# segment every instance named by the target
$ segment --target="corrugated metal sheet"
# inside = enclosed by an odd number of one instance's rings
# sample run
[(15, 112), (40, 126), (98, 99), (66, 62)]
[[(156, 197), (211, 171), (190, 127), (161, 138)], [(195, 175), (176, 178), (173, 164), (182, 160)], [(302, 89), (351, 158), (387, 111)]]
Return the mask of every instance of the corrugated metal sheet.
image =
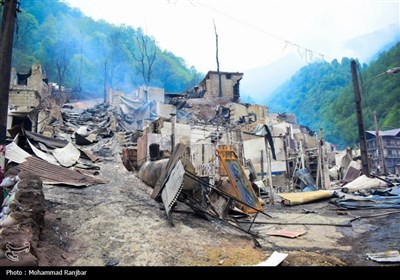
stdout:
[(51, 164), (41, 159), (31, 156), (25, 159), (27, 160), (17, 166), (23, 170), (29, 171), (39, 176), (44, 184), (63, 184), (75, 186), (86, 186), (96, 184), (103, 184), (107, 182), (104, 178), (98, 177), (94, 177), (82, 174), (74, 170), (71, 170), (67, 168)]
[(178, 197), (181, 191), (182, 191), (184, 178), (185, 170), (181, 161), (179, 160), (175, 165), (175, 166), (171, 172), (165, 186), (162, 191), (161, 195), (164, 207), (169, 221), (172, 223), (172, 218), (170, 215), (172, 208)]
[(379, 262), (387, 263), (392, 262), (399, 263), (400, 261), (400, 254), (398, 250), (388, 250), (388, 251), (376, 253), (367, 253), (368, 258), (374, 261)]
[(101, 177), (95, 177), (83, 174), (77, 171), (73, 170), (60, 166), (54, 165), (36, 157), (32, 156), (19, 147), (16, 143), (12, 142), (6, 146), (6, 157), (9, 161), (19, 163), (18, 167), (22, 170), (29, 171), (39, 176), (44, 183), (49, 184), (63, 184), (75, 186), (86, 186), (96, 184), (100, 184), (107, 183), (107, 180)]

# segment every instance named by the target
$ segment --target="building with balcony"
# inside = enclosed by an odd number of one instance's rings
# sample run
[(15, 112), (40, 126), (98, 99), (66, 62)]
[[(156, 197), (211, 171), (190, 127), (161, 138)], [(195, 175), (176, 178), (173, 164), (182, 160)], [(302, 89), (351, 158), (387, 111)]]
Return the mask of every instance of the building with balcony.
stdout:
[[(383, 151), (385, 168), (387, 173), (400, 174), (400, 128), (396, 129), (383, 131), (379, 131), (379, 136), (382, 140), (382, 147)], [(375, 131), (366, 131), (367, 149), (368, 153), (372, 159), (372, 163), (371, 170), (377, 170), (379, 163), (379, 147)], [(382, 167), (379, 166), (382, 172), (383, 172)]]

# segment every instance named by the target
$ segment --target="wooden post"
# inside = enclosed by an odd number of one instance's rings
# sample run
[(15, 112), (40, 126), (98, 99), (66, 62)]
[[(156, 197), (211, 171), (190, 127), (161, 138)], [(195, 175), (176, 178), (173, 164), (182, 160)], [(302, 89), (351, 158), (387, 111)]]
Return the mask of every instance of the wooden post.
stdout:
[(304, 157), (304, 153), (302, 145), (302, 141), (300, 140), (299, 144), (299, 148), (301, 160), (301, 167), (303, 170), (305, 166)]
[(175, 127), (176, 123), (176, 114), (172, 113), (170, 114), (171, 118), (171, 155), (175, 147), (176, 141), (176, 131)]
[(329, 171), (328, 168), (328, 159), (323, 139), (323, 128), (320, 128), (320, 145), (322, 166), (321, 183), (321, 187), (324, 189), (329, 189), (330, 185)]
[[(8, 107), (9, 97), (9, 93), (11, 74), (12, 48), (13, 43), (15, 20), (16, 20), (17, 12), (20, 12), (19, 7), (19, 2), (16, 0), (6, 0), (1, 2), (4, 6), (3, 7), (0, 38), (0, 182), (4, 179), (5, 166), (6, 138), (7, 130)], [(3, 195), (1, 190), (0, 193), (0, 204), (3, 200)]]
[(271, 163), (270, 148), (268, 143), (265, 137), (266, 154), (267, 158), (267, 160), (268, 178), (270, 190), (270, 204), (273, 205), (274, 205), (274, 194), (272, 182), (272, 170)]
[(317, 168), (316, 183), (317, 187), (322, 188), (321, 171), (321, 149), (320, 140), (317, 136)]
[(264, 161), (263, 150), (259, 151), (261, 152), (260, 165), (261, 163), (261, 180), (264, 181)]

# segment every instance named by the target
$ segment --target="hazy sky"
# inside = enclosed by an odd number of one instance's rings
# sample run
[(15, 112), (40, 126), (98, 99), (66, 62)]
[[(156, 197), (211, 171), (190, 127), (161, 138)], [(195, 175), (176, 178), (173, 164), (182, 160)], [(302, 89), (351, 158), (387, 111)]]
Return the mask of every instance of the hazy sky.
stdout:
[(219, 58), (221, 71), (242, 71), (267, 64), (293, 50), (306, 60), (323, 57), (328, 61), (345, 56), (352, 56), (342, 46), (344, 41), (395, 23), (400, 27), (400, 0), (290, 0), (165, 0), (63, 0), (72, 6), (80, 9), (85, 14), (95, 19), (103, 19), (111, 23), (131, 25), (135, 28), (142, 27), (147, 34), (154, 37), (161, 49), (165, 49), (184, 59), (189, 66), (193, 65), (200, 71), (216, 70), (216, 46), (213, 19), (216, 25), (219, 41)]

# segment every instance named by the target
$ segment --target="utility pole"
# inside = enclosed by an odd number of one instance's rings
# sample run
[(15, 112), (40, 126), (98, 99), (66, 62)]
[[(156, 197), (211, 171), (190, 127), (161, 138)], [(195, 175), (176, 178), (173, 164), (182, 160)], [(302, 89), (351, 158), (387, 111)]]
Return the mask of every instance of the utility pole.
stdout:
[[(14, 29), (17, 12), (19, 12), (19, 2), (16, 0), (4, 0), (0, 3), (3, 5), (0, 40), (0, 182), (4, 179), (5, 163), (6, 140), (9, 92), (11, 74), (11, 68), (12, 50), (14, 33)], [(0, 201), (2, 201), (2, 195), (0, 192)]]
[(358, 81), (357, 68), (355, 60), (351, 60), (351, 68), (353, 85), (354, 91), (354, 95), (356, 111), (359, 138), (360, 146), (361, 157), (362, 169), (362, 173), (368, 177), (370, 177), (370, 173), (368, 161), (367, 148), (366, 141), (365, 130), (362, 112), (361, 101), (361, 97), (359, 83)]
[(376, 142), (378, 154), (378, 160), (380, 167), (379, 172), (381, 172), (384, 174), (386, 174), (385, 162), (384, 158), (384, 154), (383, 143), (382, 138), (379, 133), (378, 121), (377, 120), (377, 114), (375, 110), (374, 113), (374, 118), (375, 128)]

